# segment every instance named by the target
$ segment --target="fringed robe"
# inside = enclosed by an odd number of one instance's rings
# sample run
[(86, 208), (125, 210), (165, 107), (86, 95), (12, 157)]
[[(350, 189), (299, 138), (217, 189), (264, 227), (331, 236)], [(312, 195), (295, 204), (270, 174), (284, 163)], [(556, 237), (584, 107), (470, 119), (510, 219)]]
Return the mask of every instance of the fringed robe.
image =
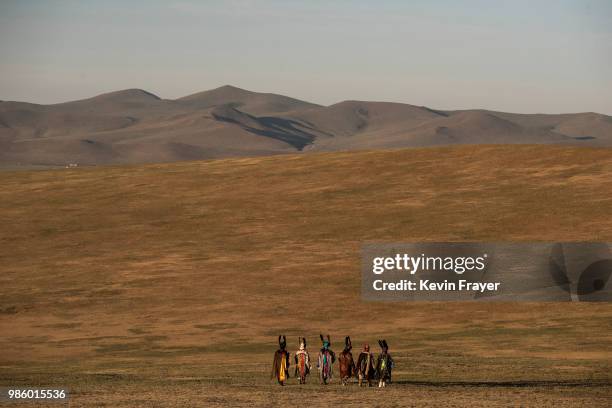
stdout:
[(311, 367), (310, 359), (309, 354), (306, 350), (298, 350), (295, 354), (295, 377), (305, 377), (309, 374)]
[(378, 378), (385, 381), (391, 381), (391, 373), (394, 366), (394, 362), (389, 353), (381, 353), (378, 357), (376, 369)]
[(357, 366), (358, 374), (360, 374), (362, 379), (366, 380), (370, 380), (375, 377), (374, 356), (373, 354), (368, 352), (362, 351), (358, 357)]
[(338, 357), (339, 365), (340, 379), (346, 379), (351, 377), (356, 374), (356, 370), (354, 360), (352, 354), (350, 350), (345, 349)]
[(280, 382), (286, 381), (289, 377), (289, 353), (285, 350), (280, 349), (275, 352), (271, 377), (276, 379)]
[(317, 366), (319, 370), (321, 379), (332, 379), (333, 370), (332, 366), (335, 361), (335, 354), (332, 350), (326, 349), (321, 349), (318, 356), (318, 362)]

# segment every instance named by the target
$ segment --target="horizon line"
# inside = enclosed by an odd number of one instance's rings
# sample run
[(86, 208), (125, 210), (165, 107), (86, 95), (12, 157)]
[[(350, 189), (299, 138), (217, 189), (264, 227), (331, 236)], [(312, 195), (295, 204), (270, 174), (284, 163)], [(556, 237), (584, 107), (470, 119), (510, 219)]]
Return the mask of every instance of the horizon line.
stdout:
[(501, 113), (527, 115), (556, 115), (579, 114), (594, 114), (608, 117), (612, 117), (612, 113), (610, 114), (593, 111), (585, 111), (563, 112), (552, 113), (538, 112), (521, 112), (491, 109), (482, 107), (460, 108), (447, 109), (433, 108), (426, 105), (422, 105), (405, 102), (386, 100), (352, 99), (344, 99), (328, 105), (315, 102), (275, 92), (269, 92), (255, 91), (229, 84), (224, 84), (217, 87), (194, 92), (186, 95), (174, 98), (167, 98), (161, 97), (157, 94), (146, 89), (137, 87), (120, 89), (112, 91), (103, 92), (93, 95), (93, 96), (50, 103), (42, 103), (19, 100), (8, 100), (0, 99), (0, 103), (22, 103), (43, 106), (53, 106), (76, 102), (84, 101), (107, 95), (129, 91), (140, 91), (163, 101), (176, 101), (203, 93), (215, 91), (225, 88), (229, 88), (248, 93), (279, 96), (289, 98), (314, 105), (321, 108), (325, 108), (344, 103), (350, 102), (373, 103), (384, 103), (405, 105), (429, 109), (436, 111), (450, 112), (471, 111), (485, 111)]

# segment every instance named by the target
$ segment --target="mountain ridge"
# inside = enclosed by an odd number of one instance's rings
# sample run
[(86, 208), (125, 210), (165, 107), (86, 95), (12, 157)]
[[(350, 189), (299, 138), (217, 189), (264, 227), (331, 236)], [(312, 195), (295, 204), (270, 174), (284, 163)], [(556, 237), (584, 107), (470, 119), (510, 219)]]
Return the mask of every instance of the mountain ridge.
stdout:
[(61, 166), (71, 163), (94, 165), (172, 161), (268, 155), (297, 152), (379, 149), (465, 144), (571, 144), (587, 146), (612, 147), (612, 117), (594, 112), (554, 114), (519, 114), (481, 109), (445, 110), (395, 102), (347, 100), (324, 106), (278, 94), (249, 91), (228, 84), (214, 89), (199, 92), (175, 99), (164, 99), (143, 89), (132, 88), (100, 94), (89, 98), (47, 105), (13, 101), (0, 101), (0, 167), (23, 165)]

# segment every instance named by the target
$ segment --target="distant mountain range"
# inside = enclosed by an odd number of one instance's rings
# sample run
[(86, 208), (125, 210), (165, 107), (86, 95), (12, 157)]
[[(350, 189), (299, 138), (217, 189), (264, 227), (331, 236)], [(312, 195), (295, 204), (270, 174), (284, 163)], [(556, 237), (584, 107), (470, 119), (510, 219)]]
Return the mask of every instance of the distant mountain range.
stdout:
[(555, 114), (517, 114), (480, 110), (445, 111), (398, 103), (355, 101), (345, 101), (329, 106), (322, 106), (281, 95), (252, 92), (229, 85), (173, 100), (163, 99), (143, 90), (131, 89), (104, 94), (87, 99), (51, 105), (6, 101), (0, 102), (0, 166), (62, 166), (72, 163), (95, 165), (130, 163), (148, 163), (228, 157), (266, 155), (296, 152), (355, 150), (462, 144), (565, 144), (612, 147), (612, 117), (595, 113)]

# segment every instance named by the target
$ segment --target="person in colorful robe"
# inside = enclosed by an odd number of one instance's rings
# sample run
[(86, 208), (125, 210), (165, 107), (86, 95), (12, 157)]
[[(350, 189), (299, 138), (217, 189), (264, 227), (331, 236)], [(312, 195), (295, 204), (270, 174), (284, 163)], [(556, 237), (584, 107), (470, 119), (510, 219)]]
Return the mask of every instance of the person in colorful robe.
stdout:
[(394, 366), (394, 363), (392, 358), (388, 351), (388, 346), (386, 340), (382, 339), (384, 340), (379, 340), (379, 344), (381, 348), (381, 353), (378, 357), (377, 361), (376, 370), (379, 381), (379, 386), (380, 388), (384, 387), (391, 382), (391, 373)]
[(368, 387), (372, 387), (372, 380), (375, 376), (376, 372), (374, 365), (374, 355), (370, 351), (370, 347), (367, 343), (363, 345), (363, 351), (361, 351), (358, 357), (357, 363), (358, 381), (360, 387), (367, 382)]
[(295, 375), (299, 380), (299, 384), (306, 384), (306, 378), (309, 374), (311, 369), (311, 364), (309, 354), (306, 348), (306, 339), (299, 337), (299, 348), (296, 352), (294, 357), (295, 361)]
[(356, 374), (356, 370), (354, 361), (351, 350), (352, 346), (351, 341), (349, 335), (345, 339), (345, 346), (344, 350), (340, 353), (338, 357), (340, 377), (343, 386), (346, 386), (349, 382), (350, 378)]
[(319, 352), (318, 356), (318, 360), (317, 367), (319, 371), (319, 375), (320, 383), (326, 385), (332, 379), (333, 369), (333, 365), (335, 361), (335, 354), (330, 348), (331, 344), (329, 335), (328, 334), (326, 340), (321, 333), (320, 337), (322, 342), (322, 347)]
[(279, 384), (283, 387), (289, 376), (289, 352), (286, 351), (286, 339), (284, 335), (280, 336), (280, 334), (278, 339), (279, 345), (279, 349), (275, 352), (272, 371), (272, 378), (276, 378)]

